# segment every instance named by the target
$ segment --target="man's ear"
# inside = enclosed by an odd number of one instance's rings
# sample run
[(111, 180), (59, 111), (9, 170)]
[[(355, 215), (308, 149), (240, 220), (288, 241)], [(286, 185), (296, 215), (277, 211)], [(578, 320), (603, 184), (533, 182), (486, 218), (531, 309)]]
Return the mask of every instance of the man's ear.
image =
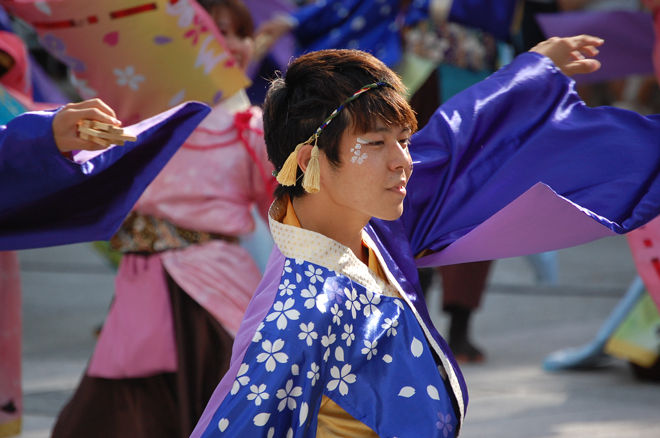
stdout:
[(307, 167), (309, 163), (311, 156), (311, 152), (314, 145), (306, 144), (301, 146), (297, 154), (297, 161), (298, 165), (304, 173), (307, 171)]

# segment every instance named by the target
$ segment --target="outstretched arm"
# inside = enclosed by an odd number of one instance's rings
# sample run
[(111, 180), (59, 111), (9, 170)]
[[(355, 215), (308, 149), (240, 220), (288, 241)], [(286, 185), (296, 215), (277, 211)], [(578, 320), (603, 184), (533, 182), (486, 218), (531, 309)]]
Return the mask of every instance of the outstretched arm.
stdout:
[(97, 108), (66, 107), (64, 116), (54, 123), (56, 116), (53, 112), (26, 113), (13, 119), (4, 127), (0, 127), (0, 194), (0, 250), (22, 249), (73, 243), (92, 240), (105, 240), (112, 236), (141, 194), (203, 118), (208, 114), (209, 108), (204, 105), (191, 102), (142, 122), (131, 132), (138, 135), (137, 141), (96, 154), (85, 162), (75, 162), (64, 157), (60, 151), (80, 147), (96, 150), (96, 144), (87, 144), (76, 138), (75, 129), (80, 117), (107, 120), (96, 112)]
[[(600, 216), (601, 222), (620, 234), (641, 226), (660, 212), (660, 136), (660, 116), (643, 117), (632, 112), (609, 107), (587, 108), (574, 90), (574, 82), (562, 73), (558, 66), (570, 72), (588, 70), (596, 66), (574, 54), (590, 55), (598, 42), (579, 36), (577, 41), (556, 40), (537, 46), (538, 51), (521, 55), (516, 60), (487, 79), (452, 98), (436, 112), (428, 125), (413, 138), (411, 147), (415, 168), (404, 212), (403, 221), (415, 254), (427, 250), (438, 251), (463, 236), (539, 182), (547, 184), (560, 195)], [(556, 62), (538, 52), (552, 55)]]

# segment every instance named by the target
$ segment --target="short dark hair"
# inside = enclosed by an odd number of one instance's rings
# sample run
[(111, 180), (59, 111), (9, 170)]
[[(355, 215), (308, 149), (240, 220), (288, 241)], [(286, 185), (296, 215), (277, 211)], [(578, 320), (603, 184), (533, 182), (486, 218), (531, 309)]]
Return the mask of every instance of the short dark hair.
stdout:
[(243, 2), (242, 0), (197, 0), (200, 5), (208, 12), (214, 20), (217, 20), (216, 14), (224, 8), (231, 14), (237, 35), (242, 38), (253, 38), (254, 34), (254, 26), (252, 17), (249, 9)]
[[(404, 126), (414, 132), (417, 128), (415, 114), (404, 97), (406, 90), (399, 77), (383, 63), (368, 53), (356, 50), (336, 50), (332, 49), (308, 53), (292, 62), (284, 77), (279, 77), (272, 82), (264, 103), (264, 131), (269, 159), (277, 170), (281, 169), (285, 161), (298, 144), (307, 140), (332, 112), (344, 101), (364, 86), (376, 82), (388, 82), (392, 87), (381, 87), (369, 90), (347, 105), (320, 134), (317, 145), (327, 157), (331, 165), (337, 169), (340, 165), (339, 148), (342, 135), (347, 128), (351, 128), (358, 135), (374, 130), (380, 119), (388, 126)], [(296, 186), (278, 186), (274, 194), (278, 197), (287, 194), (293, 198), (305, 195), (302, 186), (302, 171), (298, 169)]]

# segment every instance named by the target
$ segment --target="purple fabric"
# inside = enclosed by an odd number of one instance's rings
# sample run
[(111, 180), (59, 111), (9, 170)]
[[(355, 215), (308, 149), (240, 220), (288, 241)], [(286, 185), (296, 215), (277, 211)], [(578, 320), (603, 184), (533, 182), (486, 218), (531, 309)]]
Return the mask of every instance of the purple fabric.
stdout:
[(230, 390), (236, 378), (245, 354), (253, 339), (258, 326), (265, 317), (273, 304), (279, 290), (279, 286), (286, 259), (276, 246), (274, 246), (261, 282), (254, 295), (247, 309), (233, 345), (230, 368), (216, 388), (190, 438), (198, 438), (203, 434), (216, 411)]
[[(81, 153), (76, 156), (77, 162), (72, 162), (61, 155), (53, 141), (52, 124), (53, 112), (28, 113), (15, 118), (0, 131), (0, 193), (12, 195), (0, 197), (0, 250), (23, 249), (109, 239), (118, 228), (140, 195), (194, 129), (211, 110), (201, 103), (189, 102), (126, 129), (127, 133), (139, 134), (137, 142), (130, 142), (122, 147), (113, 147), (101, 153)], [(82, 157), (90, 159), (80, 165)]]
[[(588, 108), (575, 92), (573, 81), (562, 74), (546, 56), (527, 52), (484, 81), (460, 93), (440, 107), (425, 128), (413, 136), (410, 149), (415, 165), (409, 184), (402, 218), (414, 255), (428, 249), (438, 252), (477, 227), (539, 182), (545, 183), (559, 195), (596, 214), (595, 219), (618, 234), (630, 231), (649, 221), (660, 213), (660, 116), (643, 117), (633, 112), (610, 107)], [(570, 230), (558, 230), (571, 235)]]
[(602, 63), (601, 69), (588, 75), (577, 75), (573, 78), (579, 83), (588, 83), (619, 79), (632, 74), (653, 74), (652, 54), (655, 35), (651, 13), (627, 11), (587, 12), (581, 11), (551, 14), (537, 14), (537, 20), (547, 38), (557, 36), (562, 37), (586, 34), (596, 36), (605, 40), (605, 44), (599, 48), (600, 52), (596, 58)]
[(532, 254), (574, 246), (617, 234), (592, 217), (592, 213), (583, 210), (566, 199), (559, 196), (546, 185), (539, 183), (466, 235), (456, 241), (441, 252), (418, 259), (415, 264), (419, 267), (439, 266), (485, 260), (490, 260)]
[(395, 277), (426, 325), (435, 340), (445, 352), (456, 373), (463, 394), (464, 406), (467, 413), (468, 397), (467, 386), (461, 371), (446, 342), (438, 332), (431, 319), (421, 287), (413, 253), (406, 237), (406, 233), (401, 221), (385, 221), (373, 219), (366, 228), (367, 232), (377, 245), (390, 271)]

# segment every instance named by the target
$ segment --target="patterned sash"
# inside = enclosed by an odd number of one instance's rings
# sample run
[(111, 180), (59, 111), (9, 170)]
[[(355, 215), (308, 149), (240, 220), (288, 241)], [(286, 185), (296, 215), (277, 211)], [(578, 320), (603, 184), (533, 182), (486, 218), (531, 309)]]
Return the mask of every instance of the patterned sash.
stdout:
[(182, 249), (195, 244), (201, 244), (216, 240), (222, 240), (232, 243), (238, 243), (239, 239), (235, 236), (227, 236), (220, 234), (185, 229), (177, 226), (166, 220), (146, 215), (141, 215), (133, 210), (126, 219), (120, 228), (110, 241), (110, 245), (113, 250), (125, 253), (154, 253), (177, 249)]

